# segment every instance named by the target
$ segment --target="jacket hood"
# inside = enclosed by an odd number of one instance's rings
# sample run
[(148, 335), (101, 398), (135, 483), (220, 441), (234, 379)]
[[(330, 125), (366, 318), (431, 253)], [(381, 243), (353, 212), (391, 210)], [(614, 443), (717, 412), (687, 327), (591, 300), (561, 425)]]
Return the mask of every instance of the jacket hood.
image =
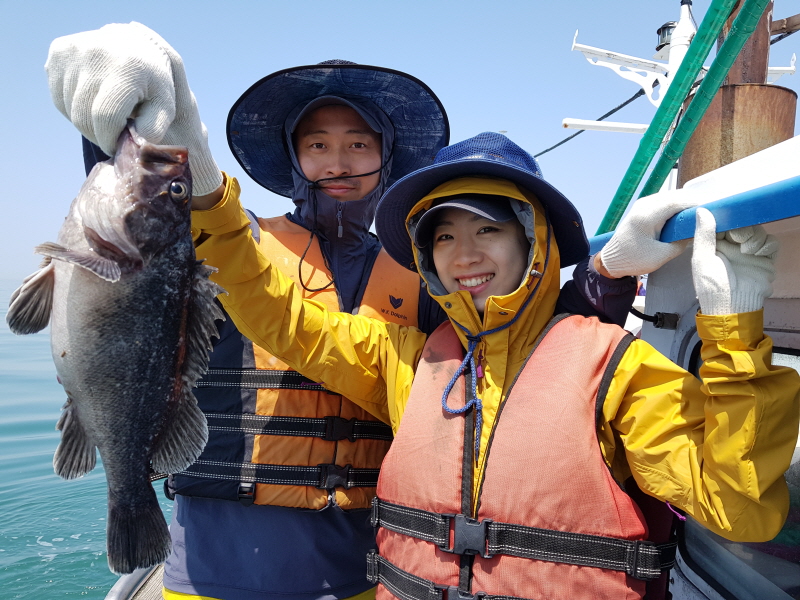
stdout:
[(521, 332), (533, 342), (552, 316), (560, 290), (560, 256), (550, 223), (542, 206), (532, 193), (507, 180), (476, 177), (467, 177), (449, 181), (437, 187), (412, 208), (406, 220), (406, 228), (411, 239), (420, 217), (440, 198), (467, 193), (505, 196), (516, 200), (514, 209), (531, 245), (527, 267), (516, 290), (506, 296), (490, 296), (487, 300), (482, 321), (468, 291), (447, 292), (435, 272), (430, 251), (414, 247), (415, 264), (428, 287), (429, 292), (456, 325), (456, 330), (466, 345), (465, 329), (473, 335), (498, 328), (511, 327), (511, 337), (515, 338)]

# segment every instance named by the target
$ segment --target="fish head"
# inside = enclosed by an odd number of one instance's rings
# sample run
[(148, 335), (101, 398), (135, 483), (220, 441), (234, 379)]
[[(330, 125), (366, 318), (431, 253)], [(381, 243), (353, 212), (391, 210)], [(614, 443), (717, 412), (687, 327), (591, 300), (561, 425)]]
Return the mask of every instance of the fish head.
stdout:
[(190, 240), (191, 214), (191, 190), (192, 182), (188, 159), (188, 151), (186, 147), (154, 145), (138, 136), (133, 128), (129, 127), (121, 136), (114, 162), (119, 181), (128, 181), (130, 205), (125, 214), (125, 225), (129, 236), (144, 259), (172, 245), (178, 240)]
[(108, 161), (97, 164), (87, 178), (75, 202), (75, 211), (88, 244), (94, 252), (119, 264), (123, 271), (139, 270), (150, 258), (179, 240), (190, 239), (191, 216), (191, 175), (188, 159), (188, 150), (184, 147), (151, 144), (137, 134), (130, 124), (120, 135), (114, 157)]

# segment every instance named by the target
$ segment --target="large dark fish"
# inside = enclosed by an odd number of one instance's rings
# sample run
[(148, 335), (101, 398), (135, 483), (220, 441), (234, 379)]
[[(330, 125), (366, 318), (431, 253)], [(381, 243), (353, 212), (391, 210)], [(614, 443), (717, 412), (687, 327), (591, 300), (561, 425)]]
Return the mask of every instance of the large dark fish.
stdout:
[(215, 318), (224, 318), (213, 299), (223, 290), (207, 278), (213, 269), (196, 261), (190, 230), (191, 177), (185, 148), (151, 145), (130, 129), (121, 134), (113, 160), (96, 165), (77, 195), (56, 242), (38, 245), (36, 252), (45, 256), (42, 266), (13, 294), (6, 320), (14, 333), (34, 333), (51, 324), (51, 346), (56, 369), (68, 397), (57, 427), (63, 434), (54, 458), (55, 473), (66, 479), (78, 478), (95, 468), (97, 447), (102, 458), (108, 482), (107, 550), (110, 569), (121, 574), (164, 561), (170, 550), (169, 532), (149, 478), (150, 468), (167, 474), (185, 469), (198, 457), (207, 440), (207, 425), (191, 390), (207, 366), (211, 335), (216, 335)]

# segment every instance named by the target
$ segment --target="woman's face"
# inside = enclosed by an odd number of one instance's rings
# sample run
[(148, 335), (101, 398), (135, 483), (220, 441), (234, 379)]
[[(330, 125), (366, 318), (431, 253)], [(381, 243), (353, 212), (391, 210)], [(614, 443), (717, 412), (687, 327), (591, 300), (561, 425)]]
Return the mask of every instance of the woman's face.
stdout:
[(433, 232), (432, 245), (433, 261), (439, 278), (448, 293), (463, 290), (469, 292), (479, 314), (483, 315), (486, 299), (490, 296), (501, 296), (509, 294), (518, 288), (527, 267), (530, 245), (525, 235), (524, 229), (517, 219), (501, 222), (495, 222), (458, 207), (443, 210), (438, 223)]

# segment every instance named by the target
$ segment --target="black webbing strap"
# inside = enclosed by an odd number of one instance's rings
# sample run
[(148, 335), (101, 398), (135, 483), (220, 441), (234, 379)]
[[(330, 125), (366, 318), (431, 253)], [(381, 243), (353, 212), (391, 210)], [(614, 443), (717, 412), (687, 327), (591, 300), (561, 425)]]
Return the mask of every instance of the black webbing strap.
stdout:
[(647, 580), (658, 578), (661, 574), (662, 567), (659, 548), (654, 543), (647, 541), (633, 541), (601, 536), (581, 534), (499, 523), (489, 524), (488, 539), (489, 552), (510, 555), (538, 560), (602, 568), (625, 572), (636, 579)]
[(368, 439), (391, 441), (393, 437), (391, 427), (381, 422), (360, 420), (353, 418), (348, 420), (337, 416), (318, 418), (288, 417), (246, 414), (205, 413), (209, 430), (215, 431), (243, 432), (248, 434), (314, 437), (329, 441)]
[(355, 487), (377, 487), (379, 469), (357, 469), (350, 465), (342, 466), (331, 464), (323, 464), (316, 466), (302, 466), (259, 464), (202, 460), (198, 460), (179, 474), (183, 475), (233, 481), (282, 485), (296, 485), (311, 486), (321, 489), (332, 489), (339, 486), (348, 489)]
[[(436, 544), (441, 550), (452, 553), (478, 555), (489, 559), (496, 553), (545, 561), (601, 568), (625, 572), (632, 577), (642, 580), (658, 579), (662, 570), (669, 570), (674, 563), (676, 543), (672, 542), (660, 546), (648, 541), (632, 541), (615, 538), (558, 531), (498, 522), (487, 519), (480, 521), (460, 515), (439, 514), (390, 503), (374, 498), (371, 521), (374, 527), (380, 526), (395, 532)], [(453, 544), (450, 543), (450, 529), (453, 528)]]
[(295, 371), (269, 370), (247, 368), (241, 369), (217, 368), (209, 368), (201, 380), (197, 381), (196, 387), (200, 388), (219, 387), (230, 387), (252, 389), (291, 389), (321, 391), (328, 391), (321, 384), (314, 382)]
[(373, 584), (381, 584), (396, 597), (402, 600), (526, 600), (520, 597), (501, 595), (490, 595), (482, 592), (472, 593), (461, 591), (455, 586), (446, 586), (437, 584), (429, 580), (418, 577), (401, 569), (373, 551), (367, 555), (367, 580)]

